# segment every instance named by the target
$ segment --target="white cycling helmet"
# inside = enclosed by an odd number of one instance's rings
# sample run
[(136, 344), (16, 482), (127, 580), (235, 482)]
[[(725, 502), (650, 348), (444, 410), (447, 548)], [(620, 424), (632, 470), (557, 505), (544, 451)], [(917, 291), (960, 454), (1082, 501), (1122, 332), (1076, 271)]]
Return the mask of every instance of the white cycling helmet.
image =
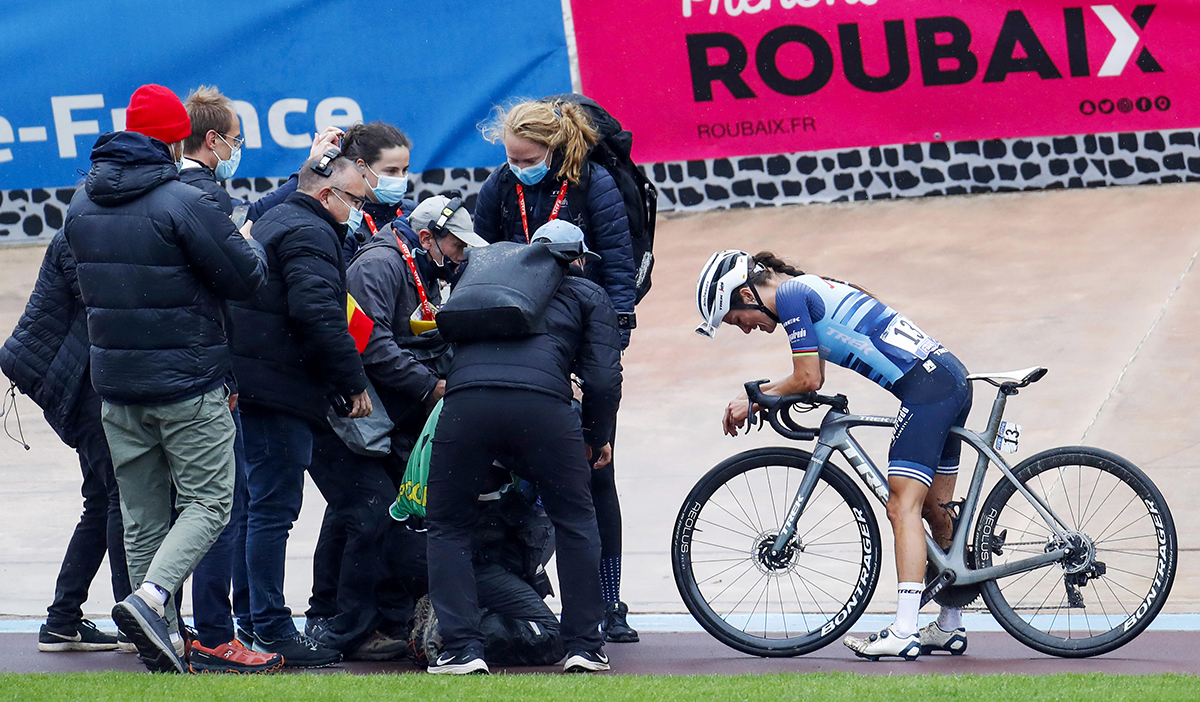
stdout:
[(697, 308), (703, 320), (696, 330), (699, 334), (712, 338), (727, 312), (732, 308), (732, 297), (735, 291), (748, 281), (750, 255), (740, 250), (725, 250), (713, 254), (701, 270), (697, 285)]

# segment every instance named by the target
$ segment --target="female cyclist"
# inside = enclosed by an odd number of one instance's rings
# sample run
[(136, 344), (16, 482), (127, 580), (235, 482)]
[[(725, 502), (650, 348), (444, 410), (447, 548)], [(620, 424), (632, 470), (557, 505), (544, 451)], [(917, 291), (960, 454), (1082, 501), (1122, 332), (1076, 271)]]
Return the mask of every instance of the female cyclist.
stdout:
[[(855, 285), (802, 272), (766, 251), (752, 256), (742, 251), (728, 250), (714, 254), (702, 269), (697, 288), (697, 304), (703, 321), (696, 331), (711, 338), (722, 321), (736, 326), (747, 334), (756, 329), (772, 334), (782, 321), (790, 343), (794, 371), (784, 379), (761, 386), (765, 393), (780, 396), (816, 391), (824, 385), (826, 360), (855, 371), (884, 387), (902, 402), (889, 454), (887, 514), (894, 530), (898, 583), (896, 619), (886, 629), (865, 639), (847, 636), (843, 643), (861, 657), (898, 656), (910, 660), (935, 650), (961, 651), (967, 643), (959, 609), (943, 607), (937, 621), (917, 631), (926, 562), (924, 519), (928, 521), (936, 542), (944, 548), (951, 544), (951, 519), (944, 506), (953, 496), (961, 448), (960, 440), (949, 436), (950, 427), (964, 424), (971, 406), (972, 394), (966, 370), (956, 357), (908, 319)], [(744, 392), (727, 405), (722, 423), (725, 433), (735, 436), (746, 421), (750, 405)]]
[[(557, 218), (571, 223), (583, 230), (586, 246), (601, 258), (586, 269), (586, 276), (605, 290), (616, 310), (622, 350), (628, 345), (634, 316), (636, 270), (624, 200), (611, 174), (602, 166), (588, 159), (589, 150), (599, 141), (599, 133), (582, 107), (563, 100), (536, 100), (519, 103), (506, 111), (498, 111), (495, 119), (483, 129), (485, 139), (505, 146), (506, 162), (494, 171), (480, 190), (475, 213), (475, 232), (488, 242), (509, 241), (529, 243), (541, 226)], [(601, 536), (603, 593), (607, 606), (604, 629), (607, 642), (637, 642), (639, 634), (627, 624), (627, 606), (619, 600), (622, 523), (613, 462), (592, 472), (592, 492)]]

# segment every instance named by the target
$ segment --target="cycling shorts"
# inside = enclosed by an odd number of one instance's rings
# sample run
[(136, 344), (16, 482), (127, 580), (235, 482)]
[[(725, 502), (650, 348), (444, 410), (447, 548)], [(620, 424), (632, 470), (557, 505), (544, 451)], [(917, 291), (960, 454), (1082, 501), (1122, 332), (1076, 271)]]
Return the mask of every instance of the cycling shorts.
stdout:
[(938, 348), (923, 362), (912, 368), (894, 384), (892, 391), (902, 402), (894, 431), (889, 457), (888, 476), (918, 480), (927, 487), (931, 485), (935, 474), (957, 474), (961, 451), (961, 439), (949, 434), (951, 426), (963, 427), (972, 405), (972, 389), (965, 368), (955, 356), (943, 348)]

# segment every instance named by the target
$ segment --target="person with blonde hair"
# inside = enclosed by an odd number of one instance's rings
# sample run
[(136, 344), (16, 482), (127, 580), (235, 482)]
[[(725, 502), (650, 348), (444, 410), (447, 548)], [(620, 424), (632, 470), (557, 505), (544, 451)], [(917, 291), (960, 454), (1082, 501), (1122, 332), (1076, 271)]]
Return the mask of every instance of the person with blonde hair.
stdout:
[[(605, 167), (589, 159), (589, 153), (601, 136), (583, 107), (568, 100), (552, 98), (519, 103), (507, 110), (498, 109), (493, 120), (482, 129), (486, 140), (503, 143), (507, 162), (495, 170), (480, 190), (475, 213), (475, 232), (489, 242), (510, 241), (527, 243), (536, 238), (538, 228), (556, 219), (568, 222), (583, 230), (585, 244), (600, 257), (584, 274), (604, 289), (616, 310), (622, 349), (627, 348), (634, 319), (636, 269), (625, 202), (612, 175)], [(592, 472), (592, 490), (602, 542), (601, 573), (606, 612), (604, 626), (605, 639), (611, 642), (636, 642), (640, 637), (627, 623), (628, 607), (620, 601), (621, 539), (621, 516), (613, 462)]]

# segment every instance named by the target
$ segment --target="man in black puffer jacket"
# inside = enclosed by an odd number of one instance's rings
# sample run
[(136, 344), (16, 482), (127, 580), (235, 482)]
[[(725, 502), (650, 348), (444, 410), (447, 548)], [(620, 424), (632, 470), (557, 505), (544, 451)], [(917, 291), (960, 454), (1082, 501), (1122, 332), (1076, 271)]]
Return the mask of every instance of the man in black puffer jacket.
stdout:
[(230, 304), (235, 368), (239, 383), (250, 498), (247, 537), (251, 611), (256, 649), (282, 654), (288, 667), (319, 667), (337, 663), (341, 654), (297, 632), (283, 597), (286, 540), (301, 507), (305, 471), (312, 469), (314, 480), (331, 503), (341, 498), (334, 492), (353, 482), (344, 476), (326, 476), (337, 468), (314, 456), (314, 442), (320, 454), (320, 437), (334, 437), (326, 419), (332, 403), (347, 403), (350, 418), (371, 414), (365, 371), (347, 324), (345, 264), (341, 254), (348, 223), (360, 217), (366, 185), (349, 160), (329, 152), (300, 169), (298, 189), (254, 224), (253, 235), (266, 249), (270, 272), (266, 286), (246, 302)]
[(39, 632), (38, 648), (42, 651), (110, 650), (118, 645), (115, 637), (102, 633), (83, 618), (82, 607), (88, 596), (89, 587), (108, 551), (114, 600), (122, 601), (131, 591), (125, 557), (119, 496), (100, 416), (101, 401), (89, 382), (89, 348), (85, 308), (79, 294), (76, 266), (61, 230), (51, 240), (25, 311), (12, 334), (0, 350), (0, 370), (43, 409), (46, 420), (66, 444), (77, 450), (83, 475), (84, 510), (68, 546), (57, 579), (53, 604), (48, 609), (48, 619)]
[[(169, 594), (176, 592), (227, 524), (233, 496), (235, 428), (229, 404), (231, 365), (221, 300), (248, 298), (265, 280), (265, 257), (260, 246), (243, 238), (209, 195), (178, 180), (183, 140), (191, 133), (190, 120), (179, 98), (162, 86), (148, 85), (135, 91), (127, 111), (127, 131), (102, 135), (93, 147), (91, 173), (70, 204), (64, 230), (75, 260), (82, 298), (88, 310), (92, 386), (103, 399), (102, 418), (121, 495), (127, 560), (134, 592), (112, 611), (119, 628), (136, 643), (144, 663), (152, 670), (184, 672), (187, 668), (174, 607), (164, 608)], [(178, 519), (170, 525), (173, 485)]]
[[(620, 343), (616, 313), (605, 291), (579, 274), (565, 277), (543, 315), (547, 332), (523, 338), (457, 344), (447, 382), (445, 399), (433, 445), (429, 471), (427, 519), (430, 597), (440, 622), (445, 652), (429, 665), (430, 673), (466, 673), (486, 671), (475, 579), (472, 575), (471, 542), (477, 519), (476, 502), (490, 465), (500, 454), (518, 475), (535, 484), (554, 527), (562, 598), (562, 639), (568, 655), (563, 667), (567, 672), (608, 670), (600, 626), (605, 613), (600, 584), (600, 540), (590, 492), (589, 456), (599, 453), (598, 467), (608, 463), (621, 388)], [(583, 234), (577, 227), (561, 220), (542, 226), (534, 240), (582, 244)], [(583, 390), (582, 417), (572, 407), (572, 373), (580, 379)]]

